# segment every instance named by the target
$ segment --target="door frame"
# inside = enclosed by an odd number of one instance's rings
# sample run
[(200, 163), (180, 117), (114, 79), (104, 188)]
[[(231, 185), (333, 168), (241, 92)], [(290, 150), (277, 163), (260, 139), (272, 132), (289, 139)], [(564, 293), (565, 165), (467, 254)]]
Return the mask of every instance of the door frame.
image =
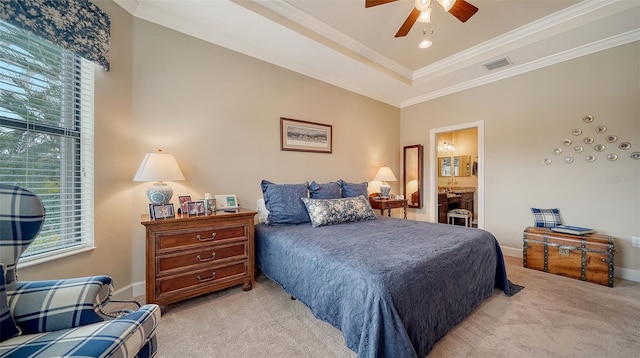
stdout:
[(437, 163), (438, 155), (436, 138), (437, 134), (473, 128), (477, 128), (478, 162), (478, 167), (477, 210), (477, 227), (483, 230), (485, 226), (484, 203), (485, 202), (484, 191), (484, 121), (482, 120), (444, 127), (431, 129), (430, 131), (429, 180), (429, 205), (430, 209), (429, 216), (429, 221), (434, 222), (438, 222), (437, 216), (438, 212), (437, 200), (438, 196), (437, 191)]

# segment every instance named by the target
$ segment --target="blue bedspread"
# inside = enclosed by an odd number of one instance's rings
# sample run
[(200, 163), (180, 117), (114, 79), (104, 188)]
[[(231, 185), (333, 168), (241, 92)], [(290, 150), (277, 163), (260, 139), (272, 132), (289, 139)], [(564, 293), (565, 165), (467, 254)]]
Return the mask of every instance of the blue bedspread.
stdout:
[(256, 264), (265, 275), (279, 284), (290, 294), (308, 306), (316, 317), (328, 322), (342, 331), (348, 347), (358, 353), (358, 357), (424, 357), (431, 351), (435, 343), (493, 293), (495, 285), (510, 295), (502, 253), (493, 235), (483, 230), (449, 225), (382, 217), (376, 220), (357, 222), (314, 228), (309, 224), (282, 226), (256, 225)]

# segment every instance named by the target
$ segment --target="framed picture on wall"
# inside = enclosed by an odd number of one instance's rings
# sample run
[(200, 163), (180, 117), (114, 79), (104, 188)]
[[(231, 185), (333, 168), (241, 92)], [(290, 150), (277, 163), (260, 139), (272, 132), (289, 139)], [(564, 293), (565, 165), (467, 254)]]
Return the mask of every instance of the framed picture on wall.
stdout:
[(280, 117), (281, 131), (281, 150), (286, 151), (296, 151), (326, 153), (332, 153), (332, 126), (323, 124)]

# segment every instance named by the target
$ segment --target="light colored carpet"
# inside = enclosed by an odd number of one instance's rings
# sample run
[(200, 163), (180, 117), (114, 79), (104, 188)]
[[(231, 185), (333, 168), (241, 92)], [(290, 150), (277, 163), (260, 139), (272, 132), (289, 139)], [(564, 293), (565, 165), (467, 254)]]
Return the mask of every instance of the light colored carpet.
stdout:
[[(525, 286), (524, 290), (512, 297), (507, 297), (501, 292), (497, 292), (437, 343), (430, 357), (640, 357), (640, 283), (617, 279), (614, 289), (602, 286), (523, 268), (520, 259), (506, 257), (507, 271), (512, 282)], [(346, 348), (340, 331), (325, 322), (315, 319), (308, 308), (298, 301), (294, 301), (276, 284), (261, 275), (251, 291), (243, 292), (239, 286), (170, 305), (163, 309), (163, 315), (157, 331), (159, 346), (158, 357), (297, 357), (356, 357), (355, 353)]]

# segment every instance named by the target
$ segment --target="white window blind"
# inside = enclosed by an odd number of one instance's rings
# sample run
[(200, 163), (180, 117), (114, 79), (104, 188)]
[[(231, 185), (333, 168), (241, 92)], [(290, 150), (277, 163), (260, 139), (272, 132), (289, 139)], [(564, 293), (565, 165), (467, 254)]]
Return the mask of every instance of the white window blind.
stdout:
[(21, 262), (68, 253), (72, 250), (83, 249), (93, 246), (93, 129), (94, 64), (35, 35), (0, 20), (0, 157), (0, 182), (19, 185), (36, 193), (44, 203), (46, 216), (43, 228), (35, 241), (22, 256)]

